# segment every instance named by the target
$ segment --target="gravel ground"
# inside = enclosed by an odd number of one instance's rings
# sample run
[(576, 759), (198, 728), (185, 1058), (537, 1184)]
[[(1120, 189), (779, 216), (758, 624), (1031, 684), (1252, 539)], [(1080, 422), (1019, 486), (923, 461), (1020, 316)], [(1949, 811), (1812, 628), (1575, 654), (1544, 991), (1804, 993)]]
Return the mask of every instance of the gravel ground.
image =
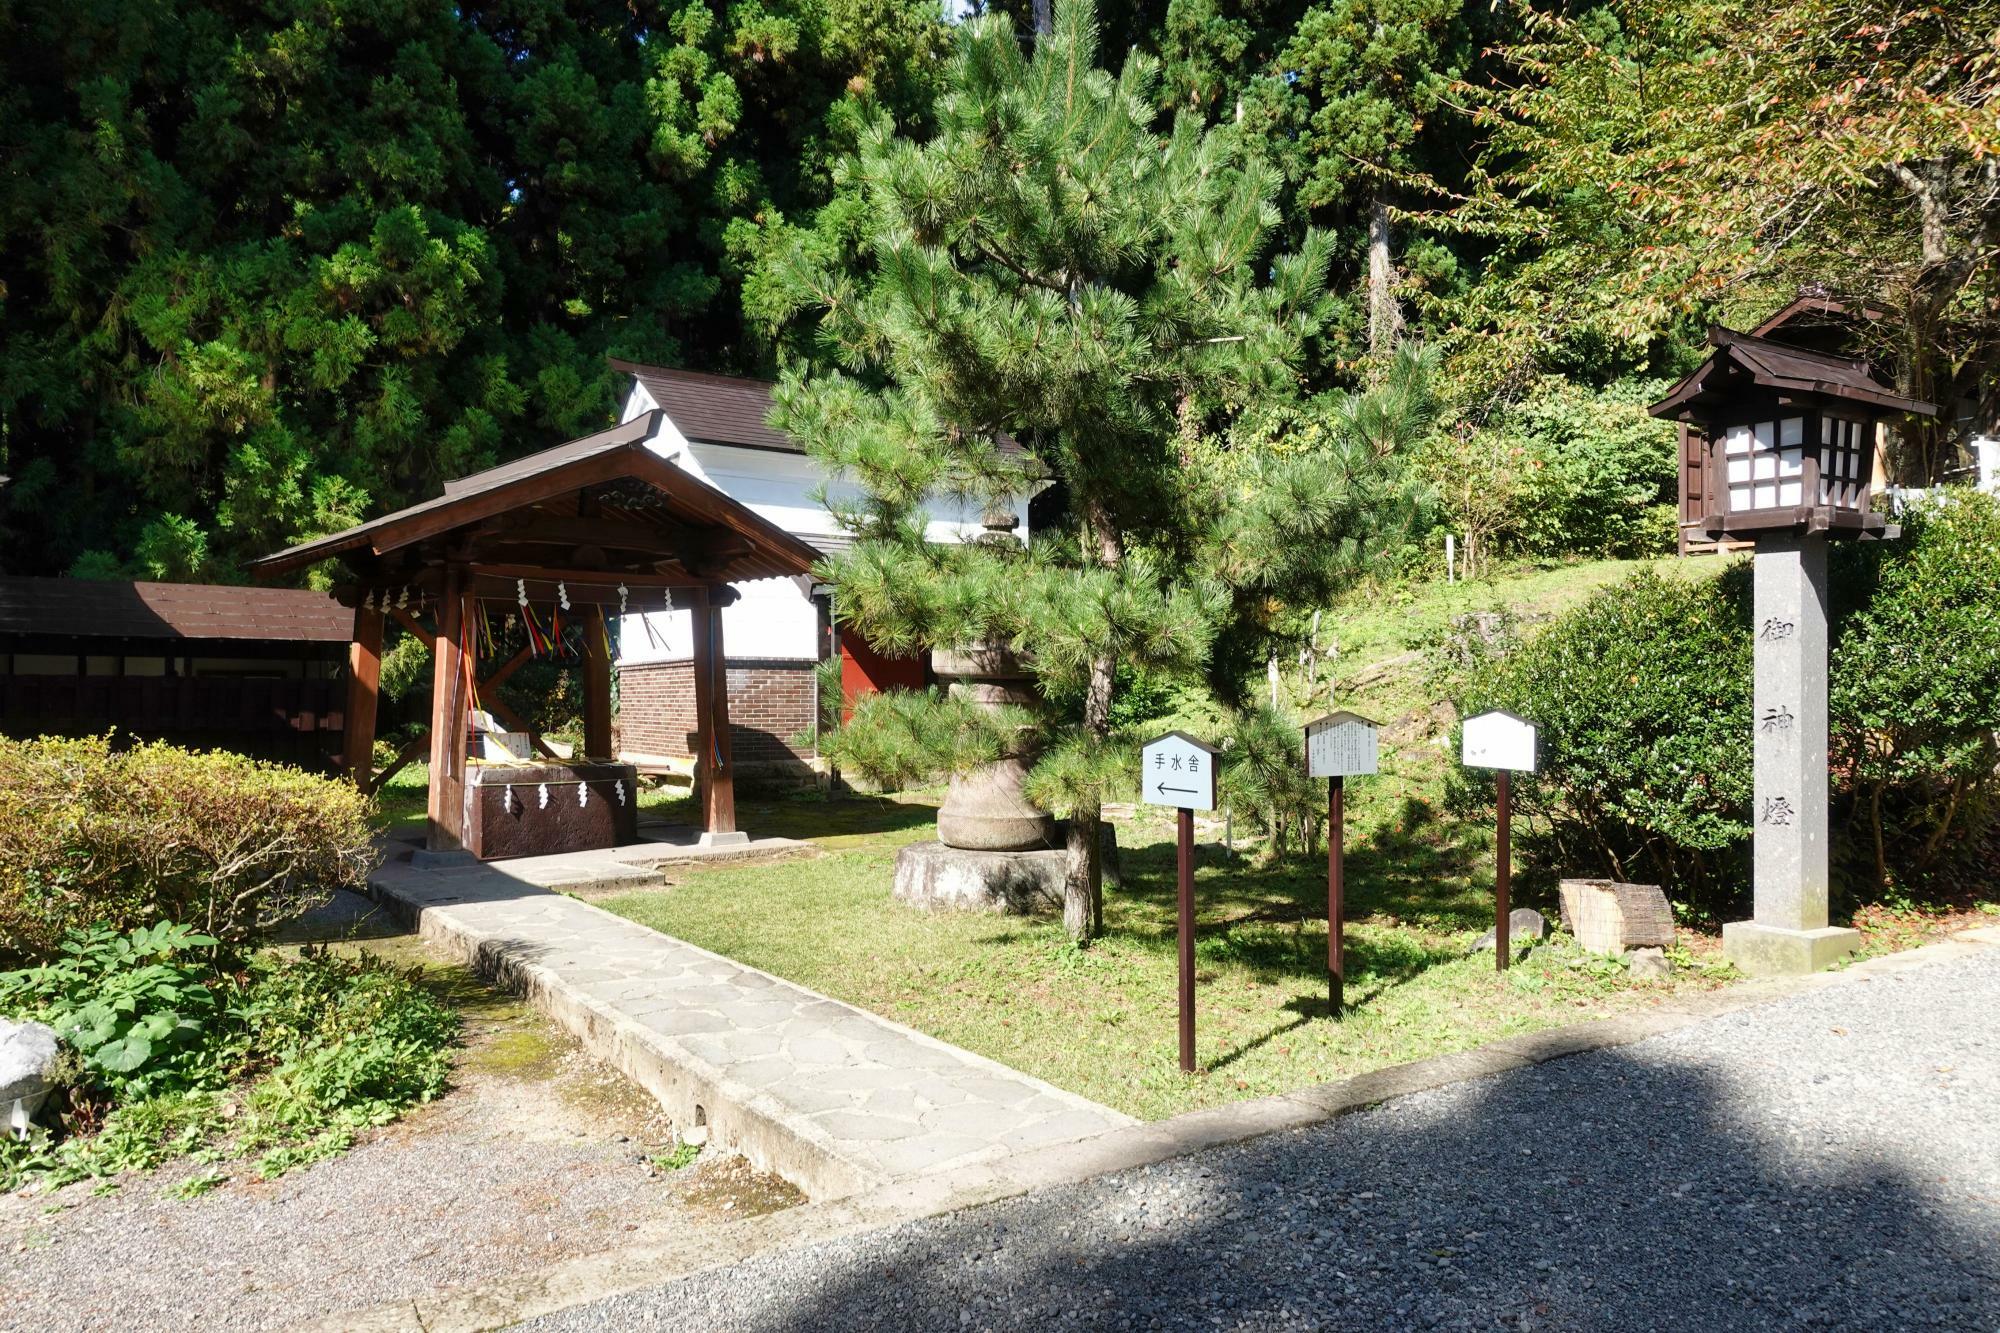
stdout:
[(718, 1330), (1121, 1328), (2000, 1329), (2000, 948), (1976, 957), (1821, 990), (1642, 1043), (1418, 1095), (1312, 1129), (743, 1264), (527, 1324), (540, 1331), (647, 1327)]
[[(468, 1048), (446, 1096), (335, 1159), (261, 1183), (249, 1163), (223, 1163), (233, 1178), (208, 1195), (184, 1202), (163, 1197), (164, 1189), (205, 1169), (184, 1163), (122, 1182), (117, 1193), (95, 1197), (88, 1181), (48, 1196), (0, 1196), (0, 1330), (267, 1329), (522, 1271), (678, 1229), (785, 1205), (797, 1199), (787, 1185), (750, 1172), (739, 1159), (706, 1160), (669, 1175), (645, 1161), (671, 1134), (654, 1103), (619, 1076), (592, 1062), (550, 1024), (507, 999), (480, 1001), (469, 1015)], [(368, 946), (419, 956), (406, 937), (372, 940)]]

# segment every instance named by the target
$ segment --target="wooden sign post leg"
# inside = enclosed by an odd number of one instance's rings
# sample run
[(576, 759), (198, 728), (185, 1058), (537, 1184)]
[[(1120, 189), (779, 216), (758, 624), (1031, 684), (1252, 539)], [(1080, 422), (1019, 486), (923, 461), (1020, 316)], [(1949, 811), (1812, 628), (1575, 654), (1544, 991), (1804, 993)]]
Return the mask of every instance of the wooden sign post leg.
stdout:
[(1328, 842), (1327, 968), (1329, 987), (1330, 1016), (1337, 1019), (1342, 1016), (1344, 1005), (1344, 963), (1343, 932), (1344, 910), (1344, 778), (1339, 776), (1329, 777)]
[(1496, 911), (1495, 942), (1497, 970), (1504, 971), (1509, 967), (1511, 949), (1509, 936), (1511, 875), (1510, 823), (1511, 816), (1510, 772), (1502, 768), (1498, 773), (1498, 785), (1496, 847)]
[(1179, 1068), (1184, 1073), (1195, 1072), (1195, 932), (1192, 855), (1193, 851), (1193, 810), (1181, 807), (1178, 812), (1179, 1002)]

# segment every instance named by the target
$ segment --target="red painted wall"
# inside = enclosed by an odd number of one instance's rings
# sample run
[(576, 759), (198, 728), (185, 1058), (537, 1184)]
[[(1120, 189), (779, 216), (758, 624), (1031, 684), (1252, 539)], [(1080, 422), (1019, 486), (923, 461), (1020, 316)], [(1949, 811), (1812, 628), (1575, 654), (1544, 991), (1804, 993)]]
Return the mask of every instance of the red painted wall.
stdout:
[(921, 655), (898, 657), (877, 652), (857, 635), (847, 631), (841, 635), (843, 718), (850, 717), (858, 696), (888, 688), (922, 688), (927, 682), (925, 658)]

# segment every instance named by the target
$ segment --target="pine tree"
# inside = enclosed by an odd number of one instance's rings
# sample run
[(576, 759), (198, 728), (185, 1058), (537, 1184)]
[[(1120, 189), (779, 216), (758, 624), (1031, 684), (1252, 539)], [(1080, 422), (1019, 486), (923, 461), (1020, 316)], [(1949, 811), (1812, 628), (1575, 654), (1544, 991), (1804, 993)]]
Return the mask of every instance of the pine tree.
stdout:
[[(1086, 939), (1102, 921), (1097, 831), (1103, 799), (1129, 789), (1137, 751), (1112, 735), (1121, 669), (1200, 680), (1225, 699), (1295, 605), (1320, 600), (1364, 561), (1372, 526), (1391, 508), (1390, 462), (1348, 436), (1312, 451), (1247, 455), (1227, 449), (1228, 425), (1245, 404), (1294, 392), (1293, 366), (1327, 315), (1328, 237), (1310, 232), (1297, 254), (1272, 254), (1277, 173), (1247, 160), (1233, 126), (1207, 128), (1191, 113), (1155, 128), (1157, 62), (1133, 53), (1116, 77), (1098, 68), (1090, 6), (1069, 0), (1028, 55), (1004, 14), (973, 20), (960, 31), (930, 140), (918, 143), (879, 122), (847, 169), (869, 244), (852, 258), (801, 242), (776, 262), (771, 287), (787, 290), (841, 370), (785, 377), (774, 420), (862, 493), (836, 506), (859, 544), (829, 569), (841, 618), (878, 648), (897, 652), (1005, 640), (1028, 654), (1046, 700), (1030, 794), (1070, 820), (1065, 924)], [(991, 757), (1021, 718), (996, 718), (932, 694), (865, 708), (838, 740), (842, 759), (901, 777)], [(1029, 548), (925, 541), (921, 505), (940, 494), (991, 505), (1031, 488), (1032, 470), (999, 445), (1004, 434), (1024, 443), (1066, 502), (1066, 518)]]
[(603, 425), (617, 407), (607, 353), (739, 372), (768, 368), (772, 350), (741, 317), (740, 277), (765, 228), (828, 200), (831, 168), (872, 114), (927, 105), (944, 24), (930, 1), (512, 0), (505, 4), (335, 0), (108, 0), (80, 7), (41, 0), (0, 1), (0, 362), (0, 564), (20, 572), (233, 579), (243, 558), (436, 492), (441, 480)]

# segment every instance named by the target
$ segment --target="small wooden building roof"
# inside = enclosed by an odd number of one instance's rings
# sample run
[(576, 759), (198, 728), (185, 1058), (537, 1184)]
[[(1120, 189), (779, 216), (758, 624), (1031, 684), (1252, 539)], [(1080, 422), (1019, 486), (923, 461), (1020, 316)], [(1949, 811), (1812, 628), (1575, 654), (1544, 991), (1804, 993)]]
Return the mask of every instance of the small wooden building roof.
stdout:
[(520, 570), (547, 570), (652, 584), (736, 582), (808, 573), (821, 553), (653, 452), (645, 443), (659, 428), (661, 413), (655, 410), (603, 431), (446, 483), (442, 495), (332, 535), (304, 542), (251, 563), (258, 576), (280, 575), (329, 558), (339, 558), (361, 582), (378, 586), (417, 581), (426, 570), (448, 561), (511, 579)]
[(609, 361), (613, 368), (632, 376), (690, 441), (724, 444), (798, 454), (806, 452), (796, 439), (765, 424), (772, 405), (773, 384), (767, 381), (666, 368), (613, 358)]
[(78, 638), (234, 641), (239, 642), (346, 644), (350, 636), (351, 616), (320, 592), (257, 587), (11, 576), (0, 578), (0, 636), (31, 636), (37, 639)]
[(1902, 413), (1935, 414), (1936, 405), (1898, 395), (1876, 376), (1867, 361), (1799, 347), (1715, 327), (1709, 330), (1709, 341), (1716, 349), (1703, 364), (1649, 409), (1653, 415), (1685, 421), (1701, 418), (1704, 410), (1760, 390), (1774, 394), (1806, 393), (1869, 406), (1877, 415)]
[[(775, 385), (768, 381), (667, 368), (611, 358), (610, 365), (634, 378), (688, 440), (803, 455), (806, 451), (798, 440), (765, 424), (771, 410)], [(994, 437), (999, 454), (1018, 459), (1028, 459), (1027, 451), (1015, 438), (1003, 432)]]

